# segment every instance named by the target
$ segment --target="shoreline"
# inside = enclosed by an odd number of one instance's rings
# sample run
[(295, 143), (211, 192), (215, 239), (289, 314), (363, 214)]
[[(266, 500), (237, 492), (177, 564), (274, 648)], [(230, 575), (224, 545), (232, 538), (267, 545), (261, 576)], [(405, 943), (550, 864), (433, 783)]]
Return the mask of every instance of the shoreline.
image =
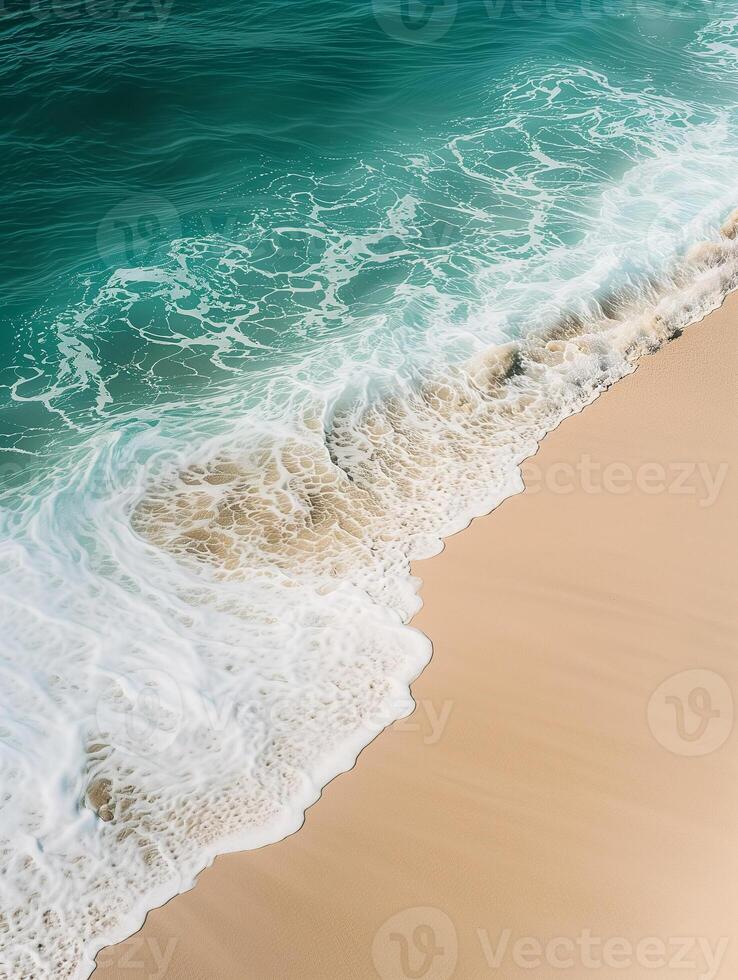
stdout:
[[(553, 830), (533, 814), (536, 805), (561, 788), (547, 779), (539, 758), (551, 753), (547, 735), (567, 751), (566, 760), (584, 765), (589, 794), (579, 803), (602, 806), (608, 768), (599, 755), (584, 760), (582, 750), (568, 740), (566, 726), (531, 675), (530, 650), (539, 653), (541, 624), (533, 621), (543, 607), (547, 626), (567, 627), (559, 606), (570, 604), (590, 631), (600, 627), (596, 611), (606, 609), (607, 590), (592, 591), (582, 562), (593, 561), (596, 577), (607, 573), (585, 546), (547, 551), (546, 540), (568, 513), (573, 522), (562, 546), (582, 531), (579, 509), (620, 502), (634, 509), (635, 525), (650, 519), (662, 524), (673, 518), (652, 510), (664, 501), (696, 506), (696, 514), (711, 517), (727, 506), (733, 472), (720, 471), (725, 459), (709, 458), (701, 448), (692, 474), (671, 472), (689, 448), (680, 433), (663, 432), (641, 459), (619, 434), (623, 419), (637, 424), (633, 434), (639, 444), (638, 414), (663, 410), (651, 387), (674, 401), (667, 420), (678, 416), (680, 397), (707, 415), (691, 446), (694, 457), (700, 440), (724, 438), (731, 413), (719, 410), (685, 367), (685, 344), (702, 371), (706, 360), (730, 363), (724, 349), (718, 359), (715, 345), (731, 352), (729, 318), (738, 319), (738, 297), (733, 293), (720, 309), (686, 330), (683, 336), (639, 363), (638, 369), (552, 431), (524, 466), (526, 493), (509, 498), (489, 516), (476, 519), (470, 531), (447, 538), (443, 553), (422, 563), (424, 606), (411, 623), (431, 637), (436, 655), (413, 687), (417, 710), (363, 750), (351, 778), (331, 782), (299, 833), (263, 849), (224, 856), (202, 874), (196, 887), (149, 914), (142, 932), (100, 954), (95, 978), (126, 978), (125, 958), (151, 962), (142, 975), (157, 975), (169, 950), (165, 976), (176, 978), (194, 975), (367, 976), (392, 967), (393, 944), (371, 952), (383, 922), (403, 908), (435, 908), (435, 930), (452, 937), (445, 916), (450, 918), (458, 947), (458, 975), (482, 975), (487, 960), (471, 942), (458, 943), (469, 922), (483, 930), (489, 922), (492, 947), (506, 928), (523, 937), (547, 931), (564, 938), (575, 936), (576, 903), (568, 897), (587, 893), (586, 877), (548, 881), (561, 859), (560, 848), (571, 845), (572, 826), (587, 838), (597, 838), (599, 827), (566, 807)], [(483, 914), (482, 883), (489, 884), (489, 898), (512, 892), (523, 867), (534, 883), (533, 864), (573, 927), (555, 932), (556, 919), (533, 906), (525, 931), (524, 902), (497, 932), (493, 916)], [(614, 691), (628, 706), (628, 684), (618, 676), (618, 663), (603, 663), (601, 651), (593, 650), (599, 673), (595, 676), (578, 646), (574, 652), (555, 649), (573, 690), (599, 696), (603, 677), (621, 681)], [(494, 856), (456, 841), (459, 823), (468, 817), (467, 808), (480, 810), (493, 820), (473, 825), (483, 845), (485, 828), (498, 829), (511, 847), (505, 856), (495, 834), (487, 842)], [(621, 579), (646, 568), (655, 573), (653, 543), (636, 556), (612, 551), (617, 541), (607, 541)], [(609, 624), (626, 632), (636, 624), (653, 626), (644, 612), (651, 600), (631, 595), (621, 599), (623, 622)], [(690, 511), (683, 511), (657, 548), (665, 567), (680, 559), (668, 537), (689, 532)], [(497, 663), (505, 654), (486, 652), (493, 662), (488, 677), (483, 650), (476, 648), (485, 629), (501, 647), (517, 649), (521, 663)], [(459, 849), (469, 861), (477, 911), (472, 915), (459, 894)], [(505, 721), (486, 721), (504, 735), (507, 755), (486, 742), (480, 716), (492, 703)], [(708, 589), (701, 620), (715, 627), (728, 606)], [(605, 742), (620, 764), (632, 745), (612, 723)], [(351, 881), (369, 879), (370, 894), (366, 909), (346, 908), (346, 896), (357, 895)], [(593, 514), (586, 532), (596, 541), (604, 520), (623, 521), (622, 507), (605, 516)], [(728, 526), (719, 534), (713, 527), (710, 548), (727, 555)], [(527, 717), (524, 692), (541, 699), (541, 719)], [(509, 563), (528, 548), (528, 565), (509, 576)], [(665, 609), (664, 585), (653, 574), (647, 580)], [(558, 682), (543, 660), (536, 663), (553, 692)], [(397, 827), (388, 823), (389, 800), (397, 804)], [(551, 567), (571, 577), (564, 591)], [(661, 666), (676, 658), (664, 650), (655, 657)], [(310, 889), (311, 871), (320, 878), (320, 895)], [(479, 690), (490, 684), (488, 704), (480, 703)], [(685, 609), (682, 629), (697, 629)], [(512, 817), (521, 819), (526, 835), (522, 841)], [(602, 873), (612, 881), (616, 868), (608, 862)], [(637, 674), (643, 670), (631, 655), (627, 664)], [(474, 767), (475, 756), (487, 751), (483, 766)], [(495, 680), (507, 695), (499, 704)], [(617, 834), (604, 842), (617, 851)], [(281, 950), (272, 948), (282, 939), (291, 951)], [(704, 568), (703, 579), (716, 575), (715, 569)], [(505, 555), (499, 567), (488, 556)], [(316, 951), (316, 934), (327, 940)], [(678, 605), (668, 605), (673, 616), (681, 612)], [(603, 448), (608, 457), (591, 461)], [(667, 574), (672, 591), (680, 584)], [(474, 733), (463, 727), (471, 717)], [(484, 784), (478, 768), (492, 781)], [(511, 767), (510, 758), (526, 761)]]

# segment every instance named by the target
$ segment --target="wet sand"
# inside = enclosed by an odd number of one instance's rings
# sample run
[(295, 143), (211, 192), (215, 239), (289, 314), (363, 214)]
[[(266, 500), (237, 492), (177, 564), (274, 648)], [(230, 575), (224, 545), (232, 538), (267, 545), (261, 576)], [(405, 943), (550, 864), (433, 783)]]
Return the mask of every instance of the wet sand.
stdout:
[(418, 709), (366, 747), (353, 771), (332, 781), (295, 836), (267, 848), (219, 858), (192, 890), (150, 914), (142, 933), (100, 954), (95, 980), (227, 980), (302, 980), (499, 978), (733, 978), (738, 976), (738, 733), (734, 730), (732, 698), (738, 695), (738, 295), (734, 297), (546, 438), (537, 456), (524, 465), (528, 489), (447, 542), (444, 554), (415, 566), (425, 606), (413, 623), (434, 641), (434, 659), (413, 687)]

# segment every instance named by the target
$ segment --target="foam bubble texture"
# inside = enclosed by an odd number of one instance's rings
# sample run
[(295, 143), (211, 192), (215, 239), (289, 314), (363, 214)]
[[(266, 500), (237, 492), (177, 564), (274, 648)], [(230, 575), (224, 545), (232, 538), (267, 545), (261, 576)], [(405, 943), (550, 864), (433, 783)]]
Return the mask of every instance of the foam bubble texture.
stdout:
[(544, 435), (738, 286), (736, 216), (719, 226), (731, 206), (737, 139), (728, 112), (615, 85), (594, 69), (523, 65), (481, 113), (432, 138), (416, 155), (399, 148), (322, 180), (311, 174), (270, 175), (265, 197), (273, 206), (255, 210), (230, 236), (190, 236), (173, 242), (159, 262), (90, 279), (84, 299), (35, 331), (7, 389), (37, 420), (15, 439), (10, 489), (2, 494), (0, 557), (0, 692), (0, 977), (6, 980), (86, 977), (98, 949), (138, 929), (147, 910), (183, 890), (218, 852), (264, 845), (299, 828), (305, 808), (384, 726), (413, 708), (408, 686), (430, 657), (430, 642), (406, 623), (420, 604), (409, 562), (440, 551), (444, 539), (522, 488), (519, 465)]
[[(439, 551), (441, 540), (522, 487), (518, 465), (545, 433), (634, 367), (639, 356), (657, 348), (738, 284), (738, 247), (733, 220), (718, 239), (693, 250), (650, 304), (620, 301), (602, 305), (599, 319), (565, 318), (525, 339), (482, 351), (462, 364), (387, 397), (365, 398), (331, 406), (318, 399), (287, 431), (233, 424), (228, 435), (202, 444), (184, 466), (168, 464), (153, 482), (93, 496), (89, 473), (83, 477), (89, 506), (83, 514), (42, 511), (35, 516), (35, 547), (54, 542), (43, 571), (19, 550), (3, 549), (4, 574), (15, 576), (17, 588), (2, 601), (9, 646), (26, 651), (23, 662), (2, 660), (2, 685), (13, 711), (3, 718), (2, 873), (4, 977), (83, 977), (97, 948), (134, 930), (146, 909), (191, 885), (195, 874), (219, 851), (263, 845), (296, 829), (327, 779), (351, 766), (359, 750), (389, 722), (411, 710), (408, 685), (429, 659), (429, 641), (403, 624), (419, 605), (408, 561)], [(125, 449), (113, 442), (97, 447), (96, 464)], [(77, 546), (80, 565), (76, 573), (64, 559), (65, 549)]]

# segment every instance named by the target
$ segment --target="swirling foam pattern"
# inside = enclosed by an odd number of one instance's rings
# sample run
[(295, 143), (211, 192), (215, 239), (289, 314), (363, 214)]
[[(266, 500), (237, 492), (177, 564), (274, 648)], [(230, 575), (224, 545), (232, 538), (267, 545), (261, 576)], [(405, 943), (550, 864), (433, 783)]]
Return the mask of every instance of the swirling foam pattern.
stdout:
[(187, 887), (216, 853), (272, 842), (300, 827), (304, 810), (377, 732), (412, 708), (408, 685), (428, 661), (429, 642), (406, 624), (420, 602), (408, 562), (439, 551), (442, 539), (522, 488), (519, 466), (541, 437), (738, 285), (734, 179), (738, 147), (732, 15), (713, 3), (495, 3), (408, 6), (386, 1), (141, 3), (136, 16), (71, 1), (2, 15), (9, 55), (1, 65), (9, 120), (2, 160), (13, 193), (3, 214), (5, 315), (0, 382), (0, 615), (3, 629), (0, 657), (0, 978), (80, 978), (89, 975), (97, 949), (136, 930), (147, 910)]

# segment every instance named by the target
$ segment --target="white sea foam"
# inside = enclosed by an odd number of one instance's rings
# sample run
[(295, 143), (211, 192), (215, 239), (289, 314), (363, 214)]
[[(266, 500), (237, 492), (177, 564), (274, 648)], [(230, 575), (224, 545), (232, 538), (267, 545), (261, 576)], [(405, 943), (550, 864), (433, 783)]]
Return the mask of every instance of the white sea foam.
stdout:
[[(34, 392), (32, 376), (16, 384), (15, 398), (36, 400), (69, 422), (69, 443), (11, 499), (2, 515), (0, 618), (6, 635), (0, 662), (0, 719), (1, 976), (9, 979), (87, 976), (96, 950), (135, 931), (147, 910), (192, 885), (195, 876), (218, 852), (259, 846), (294, 831), (328, 779), (352, 766), (358, 753), (384, 726), (413, 708), (408, 686), (430, 657), (429, 640), (406, 624), (420, 604), (408, 562), (439, 552), (444, 538), (522, 488), (519, 465), (544, 435), (738, 286), (738, 246), (733, 218), (718, 230), (731, 206), (734, 139), (724, 116), (697, 121), (682, 104), (650, 95), (631, 96), (590, 71), (528, 76), (508, 97), (521, 142), (519, 166), (496, 144), (494, 126), (471, 128), (416, 165), (438, 208), (465, 229), (463, 254), (442, 234), (416, 248), (420, 196), (396, 195), (361, 239), (334, 230), (324, 213), (305, 237), (315, 239), (320, 256), (274, 287), (320, 293), (316, 331), (345, 315), (369, 256), (414, 257), (412, 272), (395, 288), (391, 303), (367, 307), (360, 328), (331, 344), (316, 342), (304, 309), (305, 346), (244, 386), (242, 376), (147, 411), (120, 406), (94, 331), (113, 308), (142, 341), (142, 374), (174, 348), (224, 374), (279, 341), (266, 327), (248, 336), (248, 315), (230, 316), (228, 286), (258, 265), (252, 245), (237, 241), (218, 253), (212, 240), (178, 241), (160, 268), (117, 270), (91, 300), (56, 323), (62, 359), (52, 387)], [(564, 198), (549, 181), (561, 170), (544, 132), (552, 113), (582, 139), (581, 161), (570, 155), (565, 167), (585, 169), (587, 143), (625, 132), (623, 175), (595, 197)], [(456, 173), (495, 189), (498, 211), (440, 193)], [(442, 287), (453, 262), (468, 276), (468, 293), (452, 295)], [(391, 321), (392, 304), (418, 312), (424, 331)], [(578, 128), (569, 114), (576, 99), (556, 101), (566, 86), (582, 93)], [(141, 313), (143, 297), (166, 308), (166, 318)], [(73, 407), (80, 391), (90, 391), (89, 414)]]
[(702, 60), (696, 63), (699, 68), (717, 76), (726, 70), (734, 72), (738, 53), (738, 16), (731, 10), (730, 15), (714, 19), (697, 32), (695, 40), (691, 46), (691, 50)]

